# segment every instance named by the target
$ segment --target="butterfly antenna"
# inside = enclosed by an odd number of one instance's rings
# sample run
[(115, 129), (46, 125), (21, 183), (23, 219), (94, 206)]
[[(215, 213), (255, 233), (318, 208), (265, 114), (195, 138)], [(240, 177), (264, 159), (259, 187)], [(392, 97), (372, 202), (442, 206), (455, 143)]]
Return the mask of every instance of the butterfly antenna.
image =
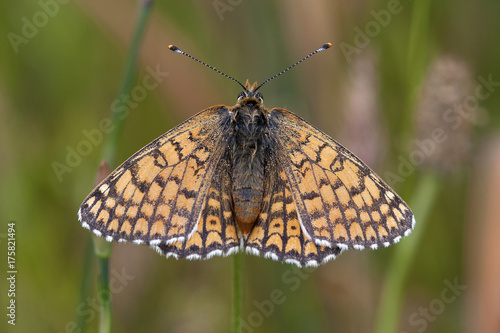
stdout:
[(322, 46), (316, 50), (312, 52), (305, 57), (295, 63), (277, 74), (271, 77), (266, 80), (255, 89), (254, 91), (256, 91), (265, 84), (270, 81), (283, 74), (291, 69), (304, 61), (315, 54), (325, 50), (331, 47), (332, 45), (331, 43), (327, 43)]
[(245, 91), (247, 90), (244, 85), (234, 78), (222, 72), (214, 67), (209, 65), (202, 61), (181, 50), (177, 47), (173, 45), (169, 45), (168, 48), (173, 51), (180, 54), (184, 55), (207, 67), (224, 76), (225, 77), (230, 79), (234, 81), (240, 85)]

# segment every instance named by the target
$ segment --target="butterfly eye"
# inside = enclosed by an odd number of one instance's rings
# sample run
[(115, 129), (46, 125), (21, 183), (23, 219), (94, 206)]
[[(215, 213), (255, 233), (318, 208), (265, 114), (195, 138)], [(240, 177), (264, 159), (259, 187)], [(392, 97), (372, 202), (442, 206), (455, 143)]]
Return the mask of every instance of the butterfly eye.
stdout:
[(255, 95), (256, 98), (262, 103), (263, 103), (263, 97), (261, 93), (259, 92), (258, 91)]
[(239, 101), (246, 97), (246, 93), (242, 91), (242, 92), (239, 93), (238, 96), (237, 100)]

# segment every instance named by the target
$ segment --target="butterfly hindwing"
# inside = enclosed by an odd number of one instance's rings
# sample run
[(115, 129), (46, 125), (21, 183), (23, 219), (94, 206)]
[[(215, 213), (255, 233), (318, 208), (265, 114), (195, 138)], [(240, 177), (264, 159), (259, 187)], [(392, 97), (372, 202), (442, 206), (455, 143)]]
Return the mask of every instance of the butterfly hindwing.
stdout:
[(82, 225), (107, 240), (131, 241), (153, 245), (165, 244), (185, 240), (196, 228), (209, 186), (228, 139), (227, 131), (230, 120), (230, 114), (225, 106), (215, 106), (201, 112), (158, 138), (143, 148), (115, 170), (94, 189), (80, 206), (79, 217)]
[(263, 255), (272, 259), (295, 264), (299, 266), (316, 266), (336, 257), (342, 250), (336, 246), (330, 247), (320, 246), (306, 236), (302, 230), (299, 222), (297, 210), (285, 172), (276, 159), (270, 158), (268, 162), (268, 179), (260, 215), (246, 242), (246, 248), (247, 252), (258, 255)]
[(182, 241), (177, 241), (169, 244), (163, 243), (155, 247), (157, 251), (167, 257), (172, 256), (176, 258), (201, 259), (207, 259), (215, 255), (228, 255), (239, 250), (239, 241), (240, 235), (234, 221), (232, 204), (231, 199), (231, 186), (227, 156), (224, 156), (219, 162), (207, 193), (201, 214), (197, 229), (189, 238)]
[(299, 117), (284, 109), (274, 108), (269, 111), (269, 127), (270, 137), (276, 147), (273, 152), (284, 169), (298, 212), (300, 223), (304, 232), (319, 245), (334, 247), (362, 249), (366, 247), (375, 248), (397, 242), (403, 236), (407, 236), (413, 228), (414, 220), (411, 210), (397, 194), (359, 159), (340, 144)]

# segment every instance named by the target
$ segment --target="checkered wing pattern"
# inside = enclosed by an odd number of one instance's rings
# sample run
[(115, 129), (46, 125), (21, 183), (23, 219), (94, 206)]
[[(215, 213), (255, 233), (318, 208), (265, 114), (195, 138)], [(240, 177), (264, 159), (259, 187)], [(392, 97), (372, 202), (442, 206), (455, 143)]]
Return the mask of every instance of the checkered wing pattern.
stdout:
[(155, 248), (159, 253), (168, 257), (195, 259), (207, 259), (215, 255), (228, 255), (239, 250), (240, 242), (239, 244), (240, 235), (239, 231), (236, 227), (233, 216), (233, 211), (231, 197), (231, 186), (228, 161), (229, 157), (225, 156), (220, 160), (208, 191), (197, 228), (194, 232), (187, 240), (170, 243), (163, 243)]
[(214, 182), (213, 177), (221, 163), (221, 158), (224, 153), (228, 138), (227, 133), (231, 118), (227, 108), (223, 106), (215, 106), (199, 113), (155, 140), (142, 149), (121, 165), (97, 186), (84, 201), (79, 210), (79, 218), (83, 226), (109, 241), (132, 241), (139, 244), (147, 244), (166, 254), (182, 257), (190, 255), (204, 257), (214, 254), (230, 252), (238, 242), (235, 228), (226, 227), (225, 222), (232, 218), (227, 212), (229, 211), (227, 185)]
[(299, 117), (284, 109), (274, 108), (269, 112), (269, 125), (270, 137), (275, 147), (272, 152), (277, 156), (278, 165), (282, 165), (296, 209), (304, 240), (312, 240), (318, 245), (334, 248), (349, 249), (375, 248), (398, 242), (402, 237), (410, 234), (415, 222), (411, 210), (399, 196), (358, 158), (334, 140)]
[(267, 188), (264, 194), (262, 209), (254, 227), (247, 240), (246, 245), (246, 252), (258, 255), (263, 255), (268, 258), (294, 264), (298, 266), (316, 266), (334, 258), (341, 253), (341, 249), (335, 246), (329, 247), (318, 245), (311, 239), (305, 235), (301, 228), (296, 206), (288, 180), (284, 171), (277, 162), (277, 159), (270, 159), (270, 170), (271, 170)]

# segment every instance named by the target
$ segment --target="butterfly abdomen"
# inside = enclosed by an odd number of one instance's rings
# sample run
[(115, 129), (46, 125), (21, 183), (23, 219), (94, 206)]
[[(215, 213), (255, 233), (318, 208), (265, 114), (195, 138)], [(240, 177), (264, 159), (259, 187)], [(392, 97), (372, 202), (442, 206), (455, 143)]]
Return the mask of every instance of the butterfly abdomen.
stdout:
[(267, 128), (267, 123), (265, 112), (260, 103), (255, 103), (253, 101), (234, 108), (234, 123), (235, 133), (234, 138), (231, 144), (232, 155), (232, 191), (235, 217), (243, 234), (248, 234), (261, 211), (262, 199), (264, 191), (265, 149), (264, 138), (264, 134)]

